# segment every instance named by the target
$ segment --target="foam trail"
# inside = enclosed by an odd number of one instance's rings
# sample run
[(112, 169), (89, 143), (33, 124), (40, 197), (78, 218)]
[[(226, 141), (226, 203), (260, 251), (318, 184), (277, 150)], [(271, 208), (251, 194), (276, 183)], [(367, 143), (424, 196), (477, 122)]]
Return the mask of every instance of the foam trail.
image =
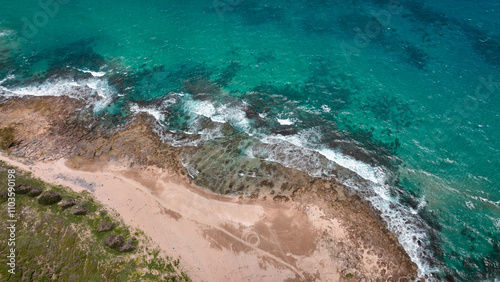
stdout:
[(228, 123), (236, 128), (245, 132), (251, 136), (253, 134), (253, 130), (242, 108), (239, 106), (224, 105), (216, 106), (212, 103), (208, 101), (203, 101), (193, 100), (190, 95), (184, 95), (184, 109), (189, 112), (195, 114), (199, 116), (209, 117), (211, 121), (219, 123)]
[(2, 89), (6, 89), (2, 87), (2, 84), (7, 81), (15, 78), (15, 75), (9, 74), (4, 78), (5, 79), (0, 80), (0, 88)]
[(143, 112), (147, 113), (152, 116), (159, 122), (163, 122), (165, 119), (164, 113), (163, 115), (160, 111), (160, 110), (155, 108), (141, 107), (136, 104), (131, 104), (130, 106), (130, 110), (135, 113), (139, 113)]
[(53, 96), (57, 97), (61, 96), (65, 96), (76, 99), (86, 101), (89, 106), (92, 105), (94, 112), (99, 112), (109, 105), (117, 95), (113, 88), (104, 80), (95, 77), (78, 81), (70, 79), (61, 79), (49, 80), (40, 84), (34, 84), (26, 86), (7, 88), (1, 85), (6, 81), (13, 78), (13, 76), (8, 76), (0, 81), (0, 90), (3, 90), (3, 97), (46, 96)]
[(191, 99), (185, 102), (185, 108), (190, 112), (194, 113), (198, 115), (204, 116), (208, 118), (210, 118), (216, 114), (216, 110), (212, 103), (211, 103), (207, 101), (201, 101), (191, 100)]
[(110, 104), (116, 95), (112, 88), (108, 85), (107, 81), (105, 81), (97, 79), (91, 79), (85, 84), (93, 90), (92, 94), (96, 94), (102, 98), (95, 102), (94, 103), (94, 112), (98, 112), (102, 110)]
[(294, 123), (294, 121), (290, 119), (281, 119), (277, 118), (278, 123), (281, 125), (293, 125)]
[(370, 166), (370, 165), (359, 161), (351, 157), (330, 149), (320, 148), (322, 149), (311, 149), (306, 145), (307, 141), (299, 135), (284, 136), (280, 135), (276, 135), (274, 136), (268, 136), (261, 141), (266, 142), (273, 142), (272, 139), (276, 139), (285, 141), (299, 147), (305, 148), (305, 149), (317, 152), (335, 163), (352, 171), (356, 173), (365, 179), (369, 180), (375, 183), (381, 184), (385, 183), (386, 176), (382, 168)]
[(95, 72), (90, 70), (84, 69), (77, 69), (85, 73), (89, 73), (94, 77), (101, 77), (107, 74), (105, 73), (107, 72)]
[(9, 35), (13, 34), (13, 31), (11, 30), (7, 30), (9, 29), (0, 31), (0, 38), (3, 37), (9, 36)]
[(374, 167), (368, 164), (358, 161), (350, 156), (344, 155), (336, 151), (329, 149), (320, 149), (316, 151), (330, 160), (338, 164), (343, 167), (355, 172), (359, 175), (365, 179), (378, 184), (384, 184), (386, 177), (384, 171), (379, 167)]

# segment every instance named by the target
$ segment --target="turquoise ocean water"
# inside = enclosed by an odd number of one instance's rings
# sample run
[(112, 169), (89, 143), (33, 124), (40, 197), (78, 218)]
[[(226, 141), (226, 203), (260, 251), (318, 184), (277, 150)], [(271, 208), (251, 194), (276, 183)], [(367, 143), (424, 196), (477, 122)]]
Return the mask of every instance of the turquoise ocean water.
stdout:
[[(156, 130), (165, 142), (178, 146), (195, 145), (204, 149), (198, 154), (184, 156), (183, 161), (193, 178), (204, 179), (218, 166), (221, 180), (215, 190), (229, 194), (245, 194), (245, 189), (226, 184), (224, 177), (259, 177), (259, 169), (241, 165), (249, 160), (266, 160), (303, 170), (313, 175), (337, 180), (357, 190), (377, 208), (419, 268), (420, 274), (440, 280), (476, 281), (497, 279), (500, 275), (500, 63), (500, 2), (492, 0), (465, 1), (305, 0), (232, 0), (200, 1), (182, 0), (78, 1), (74, 0), (12, 1), (0, 0), (0, 92), (3, 97), (30, 95), (67, 95), (85, 100), (95, 113), (114, 123), (124, 122), (135, 112), (149, 112), (159, 121)], [(220, 155), (202, 156), (228, 143), (237, 148)]]

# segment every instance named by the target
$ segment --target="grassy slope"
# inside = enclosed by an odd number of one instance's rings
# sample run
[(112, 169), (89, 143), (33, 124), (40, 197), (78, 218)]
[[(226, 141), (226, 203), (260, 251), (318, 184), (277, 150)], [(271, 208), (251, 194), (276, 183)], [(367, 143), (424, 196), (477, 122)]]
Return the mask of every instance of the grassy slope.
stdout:
[[(16, 275), (9, 275), (6, 256), (10, 247), (7, 246), (8, 232), (6, 228), (7, 210), (7, 202), (0, 203), (0, 251), (1, 255), (0, 264), (0, 281), (7, 281), (149, 281), (190, 281), (186, 275), (178, 270), (179, 261), (160, 255), (159, 249), (140, 231), (127, 226), (113, 213), (105, 210), (103, 206), (94, 200), (88, 192), (76, 193), (68, 188), (48, 184), (32, 177), (28, 173), (17, 170), (16, 184), (30, 184), (34, 186), (42, 187), (44, 191), (53, 190), (58, 192), (65, 198), (74, 198), (85, 205), (90, 211), (87, 216), (75, 216), (57, 205), (47, 206), (39, 205), (37, 199), (24, 195), (16, 194), (16, 264)], [(126, 239), (135, 238), (138, 242), (138, 249), (131, 253), (120, 253), (109, 248), (104, 245), (104, 239), (111, 234), (122, 234)], [(119, 223), (113, 231), (98, 233), (96, 228), (104, 218)], [(0, 191), (6, 189), (7, 183), (7, 172), (8, 166), (0, 161)]]

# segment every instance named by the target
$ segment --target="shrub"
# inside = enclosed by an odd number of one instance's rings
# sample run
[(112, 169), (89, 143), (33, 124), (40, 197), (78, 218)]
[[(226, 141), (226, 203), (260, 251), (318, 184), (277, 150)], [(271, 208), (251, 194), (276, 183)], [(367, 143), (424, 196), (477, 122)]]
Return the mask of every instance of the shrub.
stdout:
[(0, 149), (2, 149), (4, 150), (9, 148), (14, 142), (14, 128), (10, 127), (6, 127), (1, 129), (0, 130)]

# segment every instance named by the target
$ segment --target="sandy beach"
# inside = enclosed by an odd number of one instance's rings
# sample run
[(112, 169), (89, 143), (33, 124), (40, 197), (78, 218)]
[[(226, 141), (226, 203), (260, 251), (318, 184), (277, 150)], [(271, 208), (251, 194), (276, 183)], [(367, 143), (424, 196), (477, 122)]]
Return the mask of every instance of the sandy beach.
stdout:
[[(195, 281), (283, 281), (287, 279), (309, 280), (317, 275), (323, 281), (339, 281), (340, 271), (335, 263), (331, 261), (325, 248), (317, 244), (319, 235), (326, 231), (339, 240), (345, 239), (345, 231), (338, 221), (326, 219), (318, 207), (310, 207), (310, 212), (304, 213), (293, 203), (276, 204), (265, 201), (242, 200), (213, 195), (168, 176), (162, 175), (161, 171), (151, 168), (134, 177), (132, 173), (110, 166), (89, 171), (75, 170), (67, 166), (65, 160), (27, 165), (2, 155), (1, 160), (27, 171), (47, 182), (67, 186), (77, 191), (90, 190), (97, 199), (120, 214), (126, 223), (142, 230), (158, 244), (170, 255), (181, 259), (188, 272)], [(156, 186), (147, 187), (148, 182)]]

